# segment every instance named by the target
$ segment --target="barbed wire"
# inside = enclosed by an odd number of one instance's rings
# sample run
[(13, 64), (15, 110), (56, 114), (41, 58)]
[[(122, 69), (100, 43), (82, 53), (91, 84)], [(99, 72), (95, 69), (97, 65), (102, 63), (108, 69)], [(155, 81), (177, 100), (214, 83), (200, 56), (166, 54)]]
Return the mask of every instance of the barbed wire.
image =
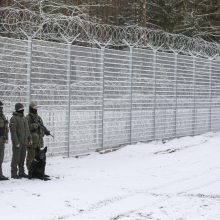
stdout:
[(28, 36), (33, 36), (37, 39), (57, 41), (62, 43), (66, 38), (70, 41), (77, 36), (77, 41), (93, 44), (99, 43), (97, 44), (104, 46), (122, 46), (127, 45), (144, 48), (149, 46), (151, 49), (158, 50), (169, 51), (193, 55), (209, 57), (219, 57), (220, 51), (220, 45), (217, 43), (211, 43), (204, 40), (191, 38), (181, 35), (167, 33), (161, 30), (156, 30), (135, 26), (117, 26), (97, 23), (93, 22), (91, 18), (78, 7), (76, 6), (61, 5), (47, 0), (38, 1), (34, 0), (32, 1), (28, 0), (23, 3), (16, 1), (10, 6), (0, 8), (0, 34), (5, 36), (24, 39)]

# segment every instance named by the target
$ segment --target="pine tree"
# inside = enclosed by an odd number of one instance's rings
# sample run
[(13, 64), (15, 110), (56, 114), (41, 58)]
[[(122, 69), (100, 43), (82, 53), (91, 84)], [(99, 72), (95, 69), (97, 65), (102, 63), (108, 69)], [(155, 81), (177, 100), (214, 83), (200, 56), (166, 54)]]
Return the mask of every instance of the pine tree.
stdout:
[[(151, 28), (160, 29), (172, 33), (181, 33), (187, 36), (194, 37), (200, 37), (207, 40), (220, 42), (220, 0), (52, 0), (60, 4), (74, 5), (78, 6), (82, 13), (89, 15), (92, 21), (100, 23), (118, 25), (136, 25)], [(11, 4), (13, 0), (1, 0), (0, 2), (1, 6), (7, 6)], [(60, 12), (69, 15), (65, 10)]]

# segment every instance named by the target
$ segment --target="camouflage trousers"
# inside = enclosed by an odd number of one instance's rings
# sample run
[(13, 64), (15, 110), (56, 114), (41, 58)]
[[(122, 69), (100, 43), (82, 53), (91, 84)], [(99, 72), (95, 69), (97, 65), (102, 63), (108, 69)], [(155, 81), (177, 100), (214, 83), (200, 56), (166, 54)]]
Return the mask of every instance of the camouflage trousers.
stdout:
[(36, 150), (39, 149), (43, 148), (44, 145), (43, 138), (40, 138), (39, 142), (37, 143), (33, 143), (33, 145), (28, 147), (27, 150), (26, 166), (29, 171), (29, 169), (30, 167), (32, 162), (34, 159), (36, 154)]
[(14, 176), (18, 175), (18, 171), (19, 169), (19, 174), (23, 174), (25, 170), (24, 169), (24, 165), (26, 154), (26, 147), (27, 149), (26, 145), (20, 145), (20, 147), (19, 148), (13, 145), (12, 149), (12, 153), (11, 170), (11, 175)]
[(5, 143), (5, 141), (3, 137), (0, 137), (0, 175), (4, 174), (2, 172), (2, 165), (4, 158)]

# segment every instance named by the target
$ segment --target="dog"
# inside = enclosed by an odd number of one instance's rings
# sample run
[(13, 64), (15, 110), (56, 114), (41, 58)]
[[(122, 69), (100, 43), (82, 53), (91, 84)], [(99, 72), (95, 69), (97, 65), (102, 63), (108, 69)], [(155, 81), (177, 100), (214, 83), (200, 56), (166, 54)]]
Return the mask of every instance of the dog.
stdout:
[(46, 159), (47, 146), (43, 149), (37, 149), (35, 154), (35, 158), (32, 162), (30, 168), (28, 172), (28, 177), (29, 179), (36, 178), (46, 181), (51, 179), (49, 177), (48, 175), (45, 175)]

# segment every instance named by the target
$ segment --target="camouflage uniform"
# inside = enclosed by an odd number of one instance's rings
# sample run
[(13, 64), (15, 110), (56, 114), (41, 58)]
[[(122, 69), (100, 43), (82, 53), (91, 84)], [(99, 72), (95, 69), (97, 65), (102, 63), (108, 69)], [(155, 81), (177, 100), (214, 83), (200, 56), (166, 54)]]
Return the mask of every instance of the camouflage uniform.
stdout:
[(44, 126), (42, 118), (38, 115), (37, 110), (38, 107), (36, 102), (31, 102), (29, 108), (29, 113), (26, 117), (26, 118), (28, 122), (31, 134), (32, 140), (32, 145), (27, 148), (27, 154), (26, 165), (28, 170), (29, 170), (31, 163), (34, 160), (35, 156), (36, 150), (39, 150), (44, 147), (44, 143), (43, 139), (44, 135), (50, 135), (50, 131)]
[[(26, 155), (26, 148), (28, 144), (31, 144), (31, 137), (28, 125), (28, 122), (24, 116), (23, 110), (24, 112), (23, 106), (20, 102), (15, 105), (15, 110), (16, 110), (13, 114), (12, 118), (10, 120), (10, 126), (12, 145), (12, 152), (13, 152), (11, 164), (11, 177), (16, 179), (19, 178), (23, 177), (27, 177), (27, 176), (24, 171), (24, 163)], [(17, 173), (18, 169), (19, 167), (19, 173)]]
[(4, 114), (3, 113), (3, 104), (0, 100), (0, 180), (8, 180), (8, 178), (3, 175), (2, 169), (2, 165), (4, 158), (5, 143), (8, 141), (8, 130), (9, 132), (8, 125), (8, 121), (6, 119)]

